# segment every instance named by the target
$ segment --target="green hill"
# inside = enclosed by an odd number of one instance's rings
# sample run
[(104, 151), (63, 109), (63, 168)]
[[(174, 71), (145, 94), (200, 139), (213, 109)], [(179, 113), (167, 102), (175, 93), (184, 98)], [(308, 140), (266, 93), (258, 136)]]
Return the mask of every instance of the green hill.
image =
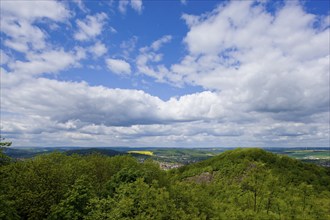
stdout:
[(159, 164), (148, 159), (141, 163), (130, 155), (115, 156), (111, 157), (99, 154), (88, 154), (83, 156), (76, 154), (68, 155), (58, 152), (40, 156), (30, 159), (3, 164), (0, 168), (0, 219), (133, 219), (268, 219), (329, 219), (330, 209), (330, 180), (329, 169), (311, 164), (306, 164), (297, 160), (267, 152), (263, 150), (251, 148), (230, 150), (209, 159), (168, 171), (164, 171), (159, 168)]
[(173, 178), (179, 182), (189, 182), (191, 186), (202, 185), (203, 190), (209, 190), (209, 196), (216, 195), (215, 201), (227, 201), (222, 204), (223, 213), (227, 213), (224, 218), (243, 219), (285, 219), (289, 218), (296, 219), (329, 219), (330, 208), (330, 180), (329, 169), (312, 164), (304, 163), (298, 160), (264, 151), (265, 150), (254, 148), (230, 150), (210, 159), (197, 163), (182, 167), (176, 170), (171, 171)]
[(85, 149), (78, 149), (65, 151), (65, 154), (70, 155), (76, 154), (81, 155), (99, 154), (100, 154), (108, 156), (124, 155), (125, 153), (110, 149), (96, 148), (89, 148)]
[(212, 158), (196, 163), (188, 165), (172, 171), (177, 177), (182, 179), (191, 176), (197, 175), (204, 172), (211, 172), (216, 174), (220, 178), (234, 179), (239, 178), (248, 173), (254, 173), (261, 169), (264, 171), (270, 172), (282, 182), (293, 184), (298, 184), (302, 183), (311, 184), (315, 187), (330, 190), (330, 169), (307, 163), (291, 158), (287, 156), (274, 154), (258, 148), (239, 148), (234, 150), (230, 150)]

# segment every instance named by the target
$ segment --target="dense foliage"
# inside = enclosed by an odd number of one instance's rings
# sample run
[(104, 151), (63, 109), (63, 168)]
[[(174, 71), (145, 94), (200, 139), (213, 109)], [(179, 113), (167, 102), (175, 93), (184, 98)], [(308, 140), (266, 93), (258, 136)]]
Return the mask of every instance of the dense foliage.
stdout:
[(330, 174), (328, 169), (311, 164), (306, 164), (284, 156), (280, 156), (258, 149), (238, 149), (228, 151), (210, 159), (166, 172), (160, 169), (158, 164), (150, 160), (141, 163), (129, 155), (109, 157), (98, 154), (84, 156), (78, 155), (67, 155), (60, 153), (38, 156), (32, 159), (1, 164), (0, 171), (0, 219), (123, 219), (253, 219), (328, 219), (330, 212)]
[(12, 142), (9, 142), (5, 141), (5, 139), (1, 137), (1, 134), (0, 136), (0, 166), (10, 163), (10, 158), (6, 155), (5, 155), (3, 151), (5, 147), (7, 147), (11, 146)]

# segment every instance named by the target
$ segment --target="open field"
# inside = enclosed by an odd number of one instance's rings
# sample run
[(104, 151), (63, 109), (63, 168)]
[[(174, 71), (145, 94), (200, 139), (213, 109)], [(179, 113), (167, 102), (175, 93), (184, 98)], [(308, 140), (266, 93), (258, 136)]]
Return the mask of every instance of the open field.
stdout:
[(133, 154), (140, 154), (150, 156), (154, 155), (155, 154), (151, 151), (129, 151), (126, 153)]
[[(17, 148), (12, 147), (6, 149), (4, 152), (13, 158), (18, 159), (30, 158), (40, 154), (46, 154), (54, 151), (65, 152), (69, 154), (83, 154), (98, 153), (110, 156), (121, 154), (129, 154), (142, 160), (152, 157), (153, 160), (160, 162), (180, 164), (188, 164), (204, 160), (222, 153), (231, 148), (165, 148), (149, 147), (141, 148), (119, 147), (86, 148), (78, 147), (58, 147), (52, 148), (48, 147), (38, 148), (39, 147)], [(307, 162), (313, 163), (324, 166), (330, 167), (330, 153), (329, 148), (314, 148), (310, 149), (302, 148), (266, 148), (265, 150), (278, 154), (287, 156)]]
[(300, 149), (298, 150), (292, 150), (282, 151), (284, 152), (280, 153), (288, 156), (305, 162), (312, 163), (327, 167), (330, 167), (330, 151), (329, 149), (325, 149), (305, 150)]
[(289, 156), (293, 157), (297, 159), (329, 159), (330, 161), (330, 154), (329, 150), (294, 150), (292, 151), (288, 151), (282, 152), (285, 154)]

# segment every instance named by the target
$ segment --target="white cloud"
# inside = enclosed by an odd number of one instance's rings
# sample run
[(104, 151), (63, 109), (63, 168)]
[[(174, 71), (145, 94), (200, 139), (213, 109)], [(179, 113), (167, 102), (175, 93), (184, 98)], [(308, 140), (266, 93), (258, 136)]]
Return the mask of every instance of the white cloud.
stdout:
[(127, 6), (130, 5), (132, 9), (133, 9), (139, 13), (141, 13), (143, 8), (143, 5), (142, 0), (120, 0), (119, 3), (118, 8), (121, 13), (125, 14), (127, 9)]
[[(195, 70), (185, 78), (207, 88), (219, 89), (237, 96), (243, 93), (247, 94), (245, 102), (252, 99), (252, 108), (263, 111), (284, 111), (298, 109), (309, 109), (321, 105), (327, 105), (328, 101), (322, 98), (329, 94), (329, 86), (325, 82), (328, 75), (329, 63), (325, 62), (329, 56), (329, 50), (324, 45), (329, 45), (329, 39), (326, 37), (328, 30), (314, 31), (312, 25), (315, 17), (302, 11), (301, 6), (288, 4), (277, 13), (274, 17), (269, 14), (260, 6), (251, 6), (251, 2), (232, 2), (227, 5), (220, 7), (217, 13), (212, 15), (198, 24), (193, 25), (185, 40), (191, 53), (194, 58), (193, 62), (186, 63), (190, 66), (194, 65)], [(209, 37), (205, 38), (206, 29)], [(287, 19), (293, 21), (288, 24)], [(240, 88), (234, 92), (233, 88)], [(300, 19), (293, 19), (299, 17)]]
[(109, 29), (111, 33), (117, 33), (117, 30), (115, 28), (111, 27)]
[(177, 122), (183, 122), (209, 120), (225, 120), (224, 108), (227, 103), (222, 103), (217, 93), (205, 92), (183, 96), (165, 101), (138, 90), (110, 89), (101, 86), (93, 87), (85, 83), (63, 82), (41, 78), (37, 79), (29, 79), (21, 82), (13, 91), (10, 87), (4, 87), (3, 111), (8, 112), (14, 112), (18, 111), (21, 114), (50, 119), (55, 122), (66, 123), (70, 122), (80, 123), (81, 125), (90, 124), (112, 126), (129, 126), (134, 125), (165, 124)]
[(169, 122), (173, 122), (196, 121), (214, 119), (221, 119), (224, 117), (223, 110), (225, 103), (221, 103), (217, 94), (210, 92), (203, 92), (175, 98), (165, 101), (138, 90), (110, 89), (101, 86), (93, 87), (85, 83), (63, 82), (41, 78), (35, 79), (30, 78), (29, 80), (23, 81), (13, 90), (9, 87), (4, 87), (4, 95), (3, 110), (9, 112), (14, 112), (18, 111), (21, 114), (34, 115), (40, 117), (46, 117), (58, 122), (65, 123), (71, 121), (78, 121), (84, 123), (99, 125), (116, 126), (129, 126), (139, 124), (165, 124)]
[(120, 47), (122, 50), (123, 56), (127, 58), (129, 57), (132, 52), (136, 49), (136, 46), (138, 39), (136, 36), (134, 36), (128, 40), (121, 42)]
[(107, 52), (107, 48), (106, 47), (103, 43), (99, 42), (96, 42), (94, 45), (89, 48), (89, 52), (91, 52), (94, 56), (95, 57), (97, 58), (102, 56), (103, 55)]
[(155, 41), (149, 46), (147, 46), (140, 48), (140, 52), (142, 53), (151, 52), (155, 52), (159, 50), (164, 44), (168, 43), (172, 40), (172, 36), (170, 35), (165, 35)]
[[(15, 10), (12, 6), (6, 6), (5, 16), (1, 20), (2, 30), (8, 37), (3, 45), (25, 53), (24, 60), (16, 59), (10, 49), (1, 50), (1, 63), (6, 67), (1, 67), (1, 132), (17, 145), (85, 145), (104, 146), (109, 144), (118, 145), (152, 146), (156, 143), (162, 146), (329, 146), (329, 41), (328, 36), (329, 26), (325, 18), (305, 13), (299, 3), (288, 3), (271, 14), (266, 11), (265, 5), (246, 1), (233, 1), (219, 6), (214, 11), (199, 16), (193, 15), (183, 15), (189, 30), (183, 41), (187, 49), (187, 54), (177, 63), (167, 67), (161, 62), (166, 58), (161, 52), (161, 47), (172, 40), (172, 36), (164, 36), (140, 50), (135, 60), (138, 73), (147, 75), (159, 81), (181, 86), (186, 84), (200, 86), (207, 91), (171, 98), (166, 101), (142, 91), (137, 90), (111, 89), (100, 86), (91, 86), (84, 82), (67, 82), (43, 78), (45, 73), (57, 73), (66, 69), (79, 66), (79, 61), (90, 55), (101, 58), (108, 50), (100, 40), (85, 48), (79, 47), (63, 49), (52, 46), (46, 41), (48, 37), (44, 30), (34, 24), (41, 19), (57, 21), (64, 21), (64, 17), (70, 16), (68, 11), (59, 15), (53, 12), (46, 16), (44, 12), (32, 12), (28, 15), (24, 8)], [(107, 66), (114, 74), (127, 75), (132, 73), (132, 67), (127, 61), (136, 48), (137, 38), (120, 45), (127, 55), (124, 59), (105, 59)], [(82, 41), (95, 38), (103, 31), (105, 15), (99, 14), (82, 20), (80, 30), (76, 33)], [(128, 0), (123, 6), (123, 10), (132, 3)], [(100, 66), (91, 65), (92, 69)]]
[(46, 48), (45, 37), (46, 39), (44, 32), (39, 28), (33, 25), (29, 21), (23, 20), (18, 20), (15, 18), (10, 18), (4, 17), (1, 21), (1, 31), (7, 34), (10, 38), (5, 40), (4, 44), (8, 47), (20, 52), (27, 52), (30, 48), (34, 50), (38, 50)]
[(1, 13), (25, 20), (33, 21), (37, 19), (47, 18), (56, 21), (63, 21), (70, 16), (70, 13), (62, 3), (54, 0), (44, 1), (27, 1), (20, 0), (16, 1), (3, 1), (1, 4)]
[(126, 75), (131, 73), (131, 68), (130, 64), (123, 60), (119, 59), (114, 59), (108, 58), (107, 60), (106, 58), (106, 63), (109, 70), (116, 74), (122, 74)]
[(168, 35), (166, 35), (161, 38), (155, 41), (151, 44), (151, 48), (155, 51), (159, 50), (163, 44), (170, 42), (172, 40), (172, 36)]
[(81, 41), (84, 41), (92, 39), (99, 35), (102, 32), (105, 21), (107, 19), (107, 15), (106, 14), (102, 12), (95, 15), (94, 16), (88, 15), (84, 21), (80, 20), (77, 20), (76, 22), (79, 29), (74, 35), (74, 38)]
[(41, 50), (47, 47), (45, 42), (46, 36), (43, 30), (35, 25), (34, 23), (42, 20), (44, 22), (54, 21), (56, 22), (60, 21), (64, 21), (70, 16), (70, 12), (65, 7), (62, 3), (55, 1), (44, 1), (40, 2), (34, 1), (30, 2), (26, 1), (4, 1), (1, 5), (1, 19), (0, 23), (1, 27), (1, 32), (5, 33), (8, 38), (4, 40), (4, 44), (8, 47), (17, 51), (25, 53), (31, 50)]
[(101, 86), (93, 87), (85, 83), (65, 82), (40, 78), (23, 81), (15, 88), (3, 88), (2, 107), (2, 132), (13, 139), (14, 143), (18, 145), (35, 144), (39, 145), (48, 143), (52, 145), (69, 144), (89, 145), (91, 143), (101, 146), (105, 144), (136, 145), (154, 146), (155, 142), (161, 146), (178, 146), (182, 144), (186, 146), (267, 146), (282, 146), (289, 142), (294, 145), (327, 144), (329, 133), (328, 125), (321, 122), (328, 117), (325, 113), (319, 120), (310, 123), (300, 122), (283, 122), (265, 117), (262, 112), (246, 113), (246, 117), (236, 114), (243, 114), (232, 103), (222, 100), (221, 93), (205, 92), (182, 96), (165, 101), (139, 90), (109, 89)]
[(221, 100), (230, 100), (236, 105), (244, 104), (247, 111), (267, 112), (272, 117), (283, 120), (298, 120), (311, 114), (315, 114), (329, 110), (329, 87), (328, 83), (329, 75), (329, 40), (328, 36), (329, 26), (326, 30), (323, 25), (314, 27), (319, 18), (305, 12), (299, 4), (289, 2), (272, 15), (266, 11), (264, 4), (255, 4), (250, 1), (233, 1), (221, 5), (212, 12), (197, 16), (184, 16), (190, 29), (183, 41), (188, 47), (188, 53), (180, 63), (172, 65), (170, 69), (150, 61), (157, 61), (155, 52), (142, 53), (148, 49), (143, 48), (137, 59), (137, 65), (140, 72), (152, 77), (161, 82), (167, 82), (177, 85), (189, 84), (201, 86), (205, 89), (221, 91)]
[(124, 14), (125, 13), (126, 13), (127, 8), (126, 10), (128, 3), (129, 5), (129, 0), (120, 0), (119, 3), (118, 8), (120, 12)]
[(164, 44), (170, 42), (172, 38), (172, 36), (168, 35), (166, 35), (155, 41), (149, 46), (144, 47), (139, 49), (140, 53), (136, 58), (136, 62), (137, 68), (140, 74), (141, 73), (150, 76), (157, 79), (157, 81), (161, 82), (165, 82), (165, 77), (170, 74), (168, 70), (164, 65), (160, 64), (159, 64), (155, 66), (149, 64), (153, 64), (158, 63), (163, 60), (163, 54), (158, 52), (158, 51), (163, 45)]
[(82, 51), (78, 47), (75, 53), (67, 52), (62, 49), (56, 50), (45, 51), (41, 53), (31, 53), (27, 54), (27, 61), (23, 61), (17, 60), (8, 64), (13, 76), (17, 76), (25, 78), (46, 73), (56, 73), (69, 67), (76, 65), (79, 60), (85, 57), (84, 51)]
[(143, 5), (142, 0), (131, 0), (131, 7), (136, 11), (140, 13), (142, 12), (142, 3)]
[(1, 49), (0, 50), (0, 65), (5, 65), (10, 61), (10, 57)]
[(82, 0), (73, 0), (74, 4), (75, 2), (81, 11), (82, 10), (84, 12), (88, 12), (88, 8), (87, 8)]

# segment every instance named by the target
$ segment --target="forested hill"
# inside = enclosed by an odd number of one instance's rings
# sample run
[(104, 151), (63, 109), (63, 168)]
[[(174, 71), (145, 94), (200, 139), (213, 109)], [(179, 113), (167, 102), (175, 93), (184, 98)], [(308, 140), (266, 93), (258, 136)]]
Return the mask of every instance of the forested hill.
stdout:
[(232, 180), (239, 179), (244, 179), (246, 175), (257, 173), (260, 175), (268, 173), (273, 177), (279, 178), (281, 182), (296, 184), (303, 183), (312, 184), (316, 187), (327, 188), (325, 189), (330, 190), (330, 169), (321, 167), (314, 164), (305, 163), (287, 156), (277, 155), (258, 148), (247, 148), (243, 149), (230, 150), (223, 153), (210, 159), (196, 163), (188, 165), (172, 171), (178, 178), (183, 179), (187, 177), (199, 175), (206, 172), (213, 178), (217, 179), (221, 177)]
[(71, 150), (65, 151), (65, 154), (70, 155), (76, 154), (85, 155), (94, 154), (96, 153), (108, 156), (124, 155), (125, 153), (110, 149), (106, 149), (100, 148), (101, 149), (95, 148), (89, 148), (85, 149), (81, 149)]
[(62, 153), (54, 153), (16, 162), (5, 161), (0, 168), (0, 219), (178, 219), (309, 219), (329, 219), (330, 211), (330, 178), (329, 169), (310, 164), (306, 164), (291, 158), (270, 153), (260, 149), (235, 149), (223, 153), (210, 159), (166, 172), (160, 169), (158, 164), (149, 159), (142, 163), (130, 156), (125, 155), (110, 157), (98, 154), (86, 155), (66, 155)]

